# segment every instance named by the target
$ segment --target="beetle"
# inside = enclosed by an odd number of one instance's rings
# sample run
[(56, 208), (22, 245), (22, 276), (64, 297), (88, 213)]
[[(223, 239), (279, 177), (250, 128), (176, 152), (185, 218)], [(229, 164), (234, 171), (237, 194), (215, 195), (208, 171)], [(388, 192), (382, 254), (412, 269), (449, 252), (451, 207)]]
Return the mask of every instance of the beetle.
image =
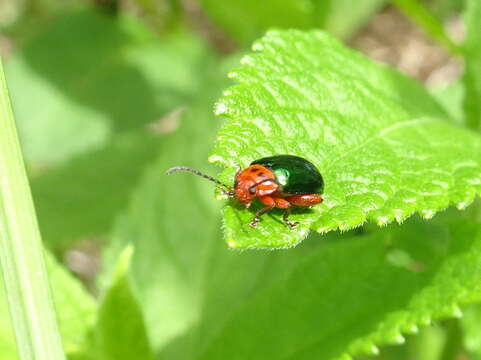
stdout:
[(251, 227), (256, 227), (262, 215), (275, 208), (285, 209), (283, 220), (286, 225), (292, 229), (299, 224), (288, 219), (292, 207), (308, 207), (323, 202), (322, 194), (324, 189), (324, 181), (318, 169), (310, 162), (304, 158), (292, 155), (277, 155), (253, 161), (247, 168), (237, 171), (234, 180), (234, 186), (231, 187), (210, 176), (189, 167), (174, 167), (166, 171), (166, 175), (179, 171), (187, 171), (211, 181), (221, 186), (222, 192), (230, 198), (234, 198), (248, 208), (256, 197), (265, 207), (256, 212), (254, 218), (250, 223)]

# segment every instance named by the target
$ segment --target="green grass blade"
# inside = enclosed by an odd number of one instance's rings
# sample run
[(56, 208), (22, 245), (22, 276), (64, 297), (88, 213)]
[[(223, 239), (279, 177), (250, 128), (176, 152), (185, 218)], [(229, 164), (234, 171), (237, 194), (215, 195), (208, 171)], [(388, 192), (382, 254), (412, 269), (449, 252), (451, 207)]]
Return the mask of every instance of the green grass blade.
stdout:
[(465, 67), (465, 72), (463, 78), (463, 83), (465, 91), (465, 96), (463, 104), (466, 120), (466, 125), (471, 128), (479, 131), (481, 127), (481, 105), (479, 100), (481, 95), (481, 33), (480, 29), (481, 23), (481, 2), (475, 0), (471, 0), (467, 2), (465, 15), (464, 15), (466, 27), (466, 39), (464, 43)]
[(447, 49), (453, 54), (457, 54), (461, 53), (460, 47), (455, 43), (452, 40), (445, 30), (440, 20), (436, 17), (418, 0), (394, 0), (393, 3), (429, 36)]
[(0, 257), (13, 326), (17, 341), (20, 359), (51, 360), (57, 360), (65, 358), (55, 316), (52, 299), (45, 267), (43, 249), (28, 182), (25, 170), (2, 66), (0, 61), (0, 121), (1, 125), (0, 138)]

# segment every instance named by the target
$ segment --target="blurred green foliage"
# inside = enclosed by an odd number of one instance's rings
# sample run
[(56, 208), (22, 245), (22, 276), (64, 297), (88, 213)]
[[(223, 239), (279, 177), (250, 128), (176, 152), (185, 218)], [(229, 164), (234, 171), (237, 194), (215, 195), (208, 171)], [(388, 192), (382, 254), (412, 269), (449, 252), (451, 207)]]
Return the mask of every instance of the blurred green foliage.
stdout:
[(326, 29), (336, 35), (344, 38), (349, 36), (357, 29), (366, 22), (368, 18), (385, 4), (386, 0), (368, 0), (356, 2), (341, 0), (278, 0), (260, 1), (252, 0), (242, 1), (228, 0), (224, 1), (208, 0), (201, 0), (204, 9), (214, 22), (218, 24), (230, 35), (241, 44), (248, 44), (260, 36), (270, 28), (298, 28), (302, 29), (317, 28)]
[[(70, 360), (119, 359), (325, 359), (369, 356), (378, 352), (378, 346), (403, 343), (405, 334), (412, 334), (404, 347), (381, 347), (381, 359), (453, 360), (460, 354), (469, 354), (474, 359), (481, 354), (479, 316), (480, 227), (476, 208), (462, 213), (449, 211), (428, 222), (417, 218), (381, 229), (369, 224), (352, 232), (310, 236), (294, 249), (273, 252), (228, 250), (223, 240), (220, 209), (223, 202), (215, 201), (211, 184), (187, 174), (163, 175), (170, 166), (187, 165), (213, 175), (219, 170), (207, 162), (222, 121), (213, 114), (214, 104), (231, 84), (225, 75), (236, 66), (249, 45), (270, 28), (323, 29), (344, 40), (351, 37), (387, 4), (382, 0), (356, 2), (327, 0), (237, 1), (176, 1), (132, 0), (119, 2), (116, 11), (105, 11), (101, 1), (26, 1), (9, 3), (13, 10), (9, 22), (0, 20), (0, 51), (5, 54), (7, 75), (45, 246), (61, 260), (64, 255), (79, 255), (73, 269), (82, 268), (82, 259), (93, 257), (80, 249), (86, 243), (99, 248), (102, 272), (88, 275), (87, 283), (98, 291), (100, 299), (94, 299), (60, 263), (48, 254), (49, 269), (65, 347)], [(461, 55), (468, 66), (463, 78), (434, 96), (458, 125), (479, 126), (480, 103), (476, 101), (481, 81), (478, 68), (480, 18), (478, 0), (468, 0), (465, 7), (452, 0), (434, 0), (423, 4), (441, 20), (465, 12), (468, 36)], [(0, 359), (17, 359), (2, 292), (0, 296)], [(435, 320), (460, 316), (459, 304), (474, 303), (461, 321), (451, 320), (456, 326), (425, 327)], [(427, 106), (415, 91), (398, 96), (414, 105)], [(337, 82), (325, 82), (326, 91), (336, 93)], [(380, 81), (379, 88), (399, 85), (395, 76), (389, 84)], [(342, 63), (347, 78), (353, 74), (348, 61)], [(358, 112), (359, 117), (374, 117), (370, 109)], [(259, 143), (253, 140), (249, 145), (254, 150)], [(414, 11), (413, 18), (427, 14)]]

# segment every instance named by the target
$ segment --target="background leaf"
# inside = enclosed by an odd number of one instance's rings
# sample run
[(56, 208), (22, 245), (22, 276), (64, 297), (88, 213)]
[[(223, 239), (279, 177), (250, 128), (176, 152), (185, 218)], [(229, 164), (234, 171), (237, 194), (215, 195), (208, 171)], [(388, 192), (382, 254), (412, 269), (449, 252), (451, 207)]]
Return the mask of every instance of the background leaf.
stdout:
[[(150, 340), (155, 351), (159, 350), (192, 325), (197, 318), (202, 294), (201, 290), (205, 268), (209, 266), (209, 255), (220, 234), (218, 217), (220, 204), (213, 199), (213, 185), (186, 174), (176, 174), (169, 177), (165, 175), (165, 171), (172, 166), (181, 165), (192, 166), (206, 172), (212, 172), (212, 167), (208, 167), (206, 159), (219, 124), (212, 113), (212, 103), (226, 84), (225, 71), (219, 72), (214, 64), (202, 71), (205, 86), (197, 101), (186, 107), (178, 131), (166, 136), (160, 147), (157, 159), (144, 174), (138, 188), (133, 195), (131, 205), (128, 211), (118, 218), (112, 235), (113, 240), (105, 256), (105, 268), (110, 270), (120, 252), (128, 243), (136, 247), (130, 271), (133, 285), (143, 309)], [(180, 354), (168, 358), (180, 358)], [(180, 347), (179, 352), (187, 350)]]
[(61, 16), (29, 41), (7, 64), (7, 74), (11, 89), (14, 109), (19, 121), (20, 134), (27, 160), (39, 166), (59, 163), (90, 149), (95, 149), (105, 145), (113, 134), (139, 128), (156, 121), (169, 112), (187, 102), (199, 84), (196, 80), (196, 69), (202, 68), (206, 55), (205, 47), (192, 37), (180, 34), (161, 42), (141, 23), (131, 18), (113, 18), (92, 10), (86, 9)]
[(354, 2), (346, 0), (277, 0), (262, 1), (246, 0), (241, 2), (226, 0), (222, 1), (208, 0), (201, 0), (203, 8), (212, 20), (243, 45), (246, 45), (260, 36), (267, 30), (273, 27), (278, 28), (290, 28), (305, 29), (317, 27), (325, 29), (335, 35), (344, 38), (349, 36), (362, 25), (378, 10), (385, 4), (386, 0), (365, 0), (361, 2)]
[(243, 58), (243, 67), (232, 72), (232, 76), (240, 83), (228, 89), (216, 108), (217, 114), (230, 118), (219, 134), (218, 141), (210, 160), (230, 167), (223, 174), (223, 180), (232, 179), (237, 163), (245, 168), (252, 160), (276, 154), (292, 154), (304, 157), (313, 162), (323, 174), (325, 185), (324, 203), (307, 211), (302, 210), (292, 216), (301, 223), (295, 231), (290, 231), (278, 220), (267, 215), (255, 230), (247, 225), (253, 214), (232, 204), (224, 208), (224, 229), (230, 247), (284, 247), (296, 245), (307, 233), (309, 228), (324, 232), (336, 229), (347, 230), (363, 224), (367, 220), (375, 220), (380, 226), (395, 220), (402, 221), (418, 210), (426, 219), (453, 203), (464, 209), (481, 189), (481, 168), (479, 162), (481, 155), (481, 139), (475, 134), (449, 124), (447, 115), (429, 94), (417, 83), (346, 48), (323, 32), (278, 31), (269, 33), (253, 47), (260, 52)]
[(159, 135), (150, 134), (145, 130), (114, 136), (110, 142), (102, 148), (84, 153), (76, 156), (64, 164), (32, 179), (32, 190), (43, 235), (49, 246), (57, 251), (67, 248), (73, 241), (83, 237), (104, 235), (108, 232), (117, 212), (125, 207), (130, 199), (131, 193), (143, 171), (157, 155), (159, 145), (162, 140)]
[[(91, 10), (63, 16), (30, 43), (10, 61), (9, 68), (21, 125), (25, 127), (22, 139), (30, 155), (32, 189), (40, 224), (46, 243), (57, 252), (64, 249), (80, 238), (105, 236), (110, 229), (113, 217), (126, 205), (138, 178), (158, 153), (163, 137), (178, 127), (184, 107), (190, 103), (202, 84), (202, 69), (211, 66), (214, 57), (212, 51), (196, 37), (178, 31), (161, 41), (137, 22), (115, 21)], [(102, 141), (91, 143), (90, 124), (96, 119), (110, 129)], [(67, 35), (69, 27), (85, 29), (85, 33), (77, 33), (79, 52), (69, 51), (72, 40), (67, 36), (59, 35), (60, 30)], [(64, 62), (59, 64), (48, 62), (44, 51), (52, 37), (60, 36), (54, 49), (47, 54)], [(94, 29), (105, 32), (105, 38), (90, 43), (90, 23)], [(72, 87), (68, 98), (54, 85)], [(103, 80), (103, 76), (115, 76), (122, 86)], [(100, 117), (93, 117), (88, 114), (100, 107)], [(58, 101), (55, 94), (60, 92), (66, 101)], [(150, 111), (143, 101), (153, 101)], [(76, 68), (75, 62), (82, 62), (82, 68)], [(144, 95), (144, 91), (149, 92), (149, 100)], [(74, 149), (76, 143), (83, 148)], [(116, 44), (116, 38), (124, 39)], [(68, 148), (59, 147), (59, 142)], [(135, 87), (144, 87), (142, 91)]]
[[(410, 221), (411, 225), (404, 225), (402, 230), (382, 233), (377, 235), (348, 238), (344, 237), (344, 241), (331, 242), (311, 252), (278, 281), (260, 290), (236, 309), (200, 358), (213, 360), (223, 358), (242, 359), (248, 357), (278, 359), (310, 359), (314, 358), (331, 359), (348, 359), (352, 355), (377, 353), (379, 344), (399, 344), (404, 342), (403, 333), (417, 332), (418, 327), (428, 325), (433, 319), (460, 316), (459, 303), (479, 301), (481, 293), (478, 285), (481, 237), (474, 226), (450, 229), (442, 225), (417, 225)], [(409, 261), (403, 262), (392, 261), (401, 253)], [(204, 318), (204, 323), (211, 323), (212, 319)], [(288, 252), (296, 254), (297, 248)], [(419, 245), (420, 238), (424, 244)]]
[(481, 122), (481, 107), (479, 100), (481, 97), (481, 34), (479, 30), (481, 23), (481, 2), (474, 0), (467, 0), (467, 6), (465, 15), (466, 31), (466, 39), (464, 44), (465, 56), (466, 60), (463, 81), (465, 89), (464, 108), (466, 116), (466, 122), (469, 127), (479, 131)]
[(114, 277), (111, 282), (107, 291), (104, 295), (98, 310), (97, 321), (92, 332), (91, 341), (88, 345), (84, 357), (98, 360), (119, 359), (132, 359), (136, 358), (148, 360), (153, 358), (146, 332), (145, 326), (141, 309), (138, 302), (133, 293), (128, 276), (128, 272), (133, 251), (133, 247), (127, 247), (119, 257), (118, 263), (115, 269)]

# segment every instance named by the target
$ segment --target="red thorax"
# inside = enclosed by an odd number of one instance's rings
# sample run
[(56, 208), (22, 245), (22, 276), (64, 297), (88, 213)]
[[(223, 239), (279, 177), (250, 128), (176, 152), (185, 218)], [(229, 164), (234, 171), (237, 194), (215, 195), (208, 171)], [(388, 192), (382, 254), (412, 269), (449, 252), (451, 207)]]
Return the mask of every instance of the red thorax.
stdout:
[(249, 206), (252, 201), (255, 197), (260, 197), (272, 194), (278, 190), (279, 186), (276, 182), (274, 173), (270, 170), (260, 165), (252, 165), (236, 174), (234, 189), (236, 196), (239, 201), (247, 206)]

